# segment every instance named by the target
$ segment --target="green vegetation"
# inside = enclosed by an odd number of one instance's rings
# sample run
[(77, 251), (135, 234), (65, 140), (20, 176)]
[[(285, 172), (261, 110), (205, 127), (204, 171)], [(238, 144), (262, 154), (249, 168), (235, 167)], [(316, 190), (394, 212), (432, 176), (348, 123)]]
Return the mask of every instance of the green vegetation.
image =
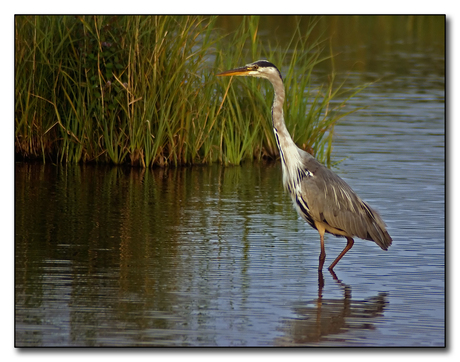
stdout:
[[(330, 164), (333, 126), (346, 113), (340, 112), (344, 102), (331, 104), (341, 90), (341, 85), (334, 84), (334, 75), (330, 76), (328, 84), (316, 90), (309, 80), (314, 66), (333, 57), (323, 54), (328, 44), (311, 37), (312, 22), (307, 33), (301, 33), (299, 25), (287, 47), (262, 46), (258, 34), (258, 17), (244, 17), (238, 30), (225, 37), (215, 26), (217, 17), (179, 16), (15, 16), (15, 151), (18, 158), (58, 162), (98, 162), (118, 164), (128, 163), (145, 167), (220, 162), (224, 164), (237, 164), (246, 159), (275, 158), (278, 154), (271, 127), (270, 110), (273, 94), (268, 82), (254, 79), (218, 79), (216, 73), (262, 58), (268, 59), (279, 66), (285, 78), (287, 103), (285, 110), (287, 125), (296, 143), (317, 156), (323, 162)], [(340, 99), (354, 96), (352, 91)]]

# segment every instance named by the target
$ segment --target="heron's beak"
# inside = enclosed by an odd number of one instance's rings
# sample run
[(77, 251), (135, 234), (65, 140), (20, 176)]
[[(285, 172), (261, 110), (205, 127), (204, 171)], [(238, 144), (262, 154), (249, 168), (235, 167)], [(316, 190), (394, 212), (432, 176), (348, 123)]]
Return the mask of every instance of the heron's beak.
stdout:
[(217, 76), (235, 76), (246, 75), (252, 70), (245, 66), (244, 67), (236, 68), (231, 70), (225, 71), (221, 73), (217, 74)]

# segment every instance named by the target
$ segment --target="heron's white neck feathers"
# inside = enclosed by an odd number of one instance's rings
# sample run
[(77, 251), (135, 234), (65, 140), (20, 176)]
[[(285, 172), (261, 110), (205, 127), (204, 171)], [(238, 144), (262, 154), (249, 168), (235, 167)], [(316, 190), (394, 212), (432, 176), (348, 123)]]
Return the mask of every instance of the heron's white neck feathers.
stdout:
[(285, 188), (290, 192), (296, 190), (299, 186), (303, 175), (299, 174), (303, 169), (298, 147), (296, 146), (289, 133), (286, 127), (284, 119), (283, 107), (285, 96), (285, 90), (281, 77), (277, 76), (268, 77), (274, 88), (274, 100), (272, 110), (273, 129), (280, 154), (283, 172), (283, 183)]

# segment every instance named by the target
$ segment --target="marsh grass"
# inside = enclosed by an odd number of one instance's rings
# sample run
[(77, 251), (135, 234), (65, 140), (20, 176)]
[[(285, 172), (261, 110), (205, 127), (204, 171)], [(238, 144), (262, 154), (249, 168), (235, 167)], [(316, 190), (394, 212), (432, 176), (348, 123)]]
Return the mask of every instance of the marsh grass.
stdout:
[[(287, 100), (285, 111), (288, 128), (299, 146), (314, 154), (323, 162), (330, 163), (333, 128), (339, 118), (346, 114), (342, 110), (344, 102), (332, 106), (332, 100), (338, 97), (345, 100), (353, 95), (353, 91), (347, 96), (340, 94), (343, 85), (337, 84), (333, 73), (325, 86), (314, 88), (311, 82), (312, 69), (320, 62), (333, 60), (326, 43), (311, 37), (310, 31), (303, 35), (299, 27), (286, 47), (278, 45), (263, 46), (258, 35), (258, 17), (245, 17), (237, 31), (225, 37), (215, 26), (216, 17), (181, 16), (15, 16), (15, 151), (19, 158), (58, 162), (106, 162), (116, 164), (128, 163), (145, 167), (220, 162), (224, 164), (238, 164), (247, 159), (277, 158), (278, 152), (272, 131), (270, 113), (273, 91), (268, 83), (255, 79), (220, 79), (214, 76), (218, 72), (264, 58), (278, 65), (285, 78)], [(316, 25), (312, 21), (309, 30)]]

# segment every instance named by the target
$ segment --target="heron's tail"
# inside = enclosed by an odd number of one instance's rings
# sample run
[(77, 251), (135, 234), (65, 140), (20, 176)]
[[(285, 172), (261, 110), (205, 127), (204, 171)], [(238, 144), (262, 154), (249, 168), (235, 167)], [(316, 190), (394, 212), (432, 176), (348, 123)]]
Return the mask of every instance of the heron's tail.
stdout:
[(374, 238), (373, 241), (375, 241), (383, 250), (387, 250), (390, 245), (391, 247), (392, 241), (392, 239), (388, 232), (384, 229), (385, 230), (380, 230), (380, 234), (378, 238)]
[(384, 250), (387, 250), (392, 243), (392, 239), (386, 229), (386, 226), (379, 214), (363, 201), (364, 208), (368, 218), (367, 226), (367, 237), (364, 239), (374, 241), (378, 245)]

